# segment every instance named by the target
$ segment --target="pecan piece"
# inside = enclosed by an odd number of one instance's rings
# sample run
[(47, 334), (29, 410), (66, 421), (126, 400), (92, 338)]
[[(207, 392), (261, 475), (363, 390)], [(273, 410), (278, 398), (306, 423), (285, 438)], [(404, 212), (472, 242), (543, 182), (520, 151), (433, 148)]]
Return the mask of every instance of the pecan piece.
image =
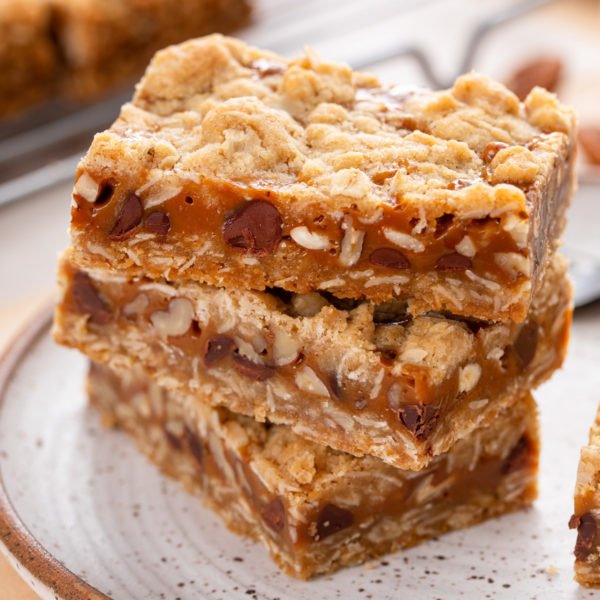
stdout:
[(600, 127), (591, 127), (581, 127), (579, 133), (578, 139), (580, 144), (588, 158), (591, 162), (597, 165), (600, 165)]
[(554, 91), (558, 85), (562, 76), (563, 70), (563, 63), (559, 58), (550, 56), (545, 56), (530, 60), (515, 71), (509, 79), (507, 83), (507, 87), (516, 94), (520, 100), (524, 100), (530, 91), (536, 86), (542, 87), (550, 91)]

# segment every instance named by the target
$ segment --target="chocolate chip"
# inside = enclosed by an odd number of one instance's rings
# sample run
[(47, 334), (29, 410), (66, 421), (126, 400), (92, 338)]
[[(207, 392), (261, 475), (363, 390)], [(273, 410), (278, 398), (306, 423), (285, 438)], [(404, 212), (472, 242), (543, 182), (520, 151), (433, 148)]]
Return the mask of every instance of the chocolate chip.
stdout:
[(375, 265), (393, 269), (404, 270), (410, 268), (410, 263), (403, 253), (396, 249), (392, 248), (379, 248), (374, 250), (369, 257), (370, 262)]
[(440, 271), (445, 271), (449, 270), (456, 271), (470, 269), (472, 266), (472, 262), (470, 258), (458, 253), (451, 253), (440, 257), (434, 265), (434, 269)]
[(400, 419), (403, 424), (412, 434), (418, 440), (422, 440), (427, 438), (433, 430), (439, 418), (439, 414), (437, 408), (426, 404), (414, 403), (416, 404), (407, 404), (401, 405), (398, 409), (398, 414)]
[(321, 540), (328, 536), (336, 533), (351, 526), (355, 520), (352, 512), (332, 504), (327, 504), (320, 513), (317, 520), (317, 535), (314, 539)]
[(193, 431), (186, 426), (185, 429), (185, 436), (187, 445), (191, 455), (192, 461), (197, 470), (202, 471), (204, 468), (204, 450), (200, 439), (195, 435)]
[[(434, 234), (435, 237), (438, 238), (445, 234), (451, 225), (454, 219), (454, 215), (449, 213), (444, 213), (443, 215), (435, 219), (436, 223), (436, 228)], [(450, 189), (455, 189), (454, 187)]]
[(390, 348), (384, 348), (380, 350), (381, 359), (384, 364), (391, 366), (394, 362), (397, 357), (397, 350)]
[(482, 160), (486, 163), (490, 163), (498, 152), (503, 149), (508, 148), (508, 144), (501, 142), (494, 141), (487, 144), (484, 149), (481, 155)]
[(514, 348), (516, 356), (517, 364), (520, 369), (525, 369), (532, 361), (535, 356), (538, 342), (538, 328), (537, 323), (532, 321), (525, 324), (521, 329), (514, 343)]
[(251, 200), (226, 219), (222, 232), (225, 242), (232, 247), (260, 256), (264, 256), (274, 251), (282, 238), (283, 223), (278, 209), (268, 202), (263, 200)]
[(231, 337), (223, 335), (217, 335), (207, 339), (204, 348), (204, 361), (207, 366), (209, 366), (219, 361), (235, 350), (236, 346), (234, 341)]
[(164, 434), (169, 444), (174, 450), (179, 451), (183, 450), (183, 445), (181, 440), (165, 427), (163, 427)]
[(526, 436), (522, 436), (509, 453), (502, 465), (501, 472), (504, 475), (523, 469), (527, 463), (530, 453), (530, 441)]
[(143, 208), (140, 200), (138, 196), (132, 193), (128, 197), (122, 207), (117, 219), (108, 235), (109, 239), (116, 241), (122, 241), (127, 239), (133, 235), (142, 221), (143, 213)]
[(166, 235), (170, 229), (171, 226), (169, 217), (164, 211), (153, 211), (145, 218), (145, 227), (147, 231), (161, 235)]
[(263, 507), (260, 512), (262, 518), (267, 526), (277, 533), (280, 533), (285, 527), (285, 508), (282, 499), (278, 497), (276, 497)]
[(589, 511), (578, 517), (574, 514), (569, 521), (569, 527), (572, 529), (577, 528), (578, 534), (575, 546), (574, 553), (577, 560), (585, 560), (594, 548), (596, 542), (597, 532), (597, 525), (593, 516)]
[(275, 375), (275, 368), (269, 366), (256, 363), (246, 357), (236, 354), (233, 355), (234, 366), (239, 373), (255, 381), (264, 381)]
[(78, 271), (73, 277), (72, 286), (72, 295), (76, 305), (80, 313), (90, 315), (89, 321), (98, 325), (105, 325), (110, 321), (111, 317), (110, 309), (100, 296), (99, 293), (93, 285), (88, 275)]

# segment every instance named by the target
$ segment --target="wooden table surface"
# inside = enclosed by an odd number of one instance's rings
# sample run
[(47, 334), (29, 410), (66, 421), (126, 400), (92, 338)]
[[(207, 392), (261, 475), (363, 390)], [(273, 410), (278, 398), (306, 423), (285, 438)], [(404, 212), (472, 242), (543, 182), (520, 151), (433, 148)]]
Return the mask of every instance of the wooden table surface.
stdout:
[[(31, 316), (52, 298), (54, 291), (54, 274), (57, 252), (67, 244), (66, 230), (67, 218), (70, 196), (70, 183), (56, 188), (36, 197), (0, 209), (0, 281), (11, 283), (0, 287), (0, 351)], [(595, 35), (598, 41), (600, 28), (599, 2), (589, 0), (576, 0), (556, 3), (536, 14), (536, 18), (549, 17), (557, 29), (567, 24)], [(40, 600), (15, 572), (0, 553), (0, 600)], [(597, 100), (600, 87), (600, 74), (596, 68), (595, 76), (597, 84), (590, 95), (588, 86), (581, 86), (576, 77), (572, 84), (562, 94), (566, 101), (576, 104), (584, 118), (588, 114), (600, 124), (600, 119), (597, 115)], [(499, 77), (506, 73), (507, 69), (498, 68), (497, 57), (504, 52), (498, 52), (492, 39), (489, 52), (483, 54), (479, 68)], [(513, 57), (519, 56), (518, 46), (529, 43), (530, 48), (525, 51), (531, 54), (538, 45), (522, 39), (521, 33), (525, 24), (521, 22), (513, 26), (517, 40), (509, 45), (508, 54)], [(411, 70), (400, 64), (396, 69), (402, 79), (410, 76)], [(380, 70), (389, 80), (390, 68), (389, 62)], [(445, 31), (433, 36), (445, 45)], [(579, 56), (571, 60), (579, 68), (581, 61)], [(323, 53), (330, 57), (327, 46), (324, 41)], [(487, 0), (488, 5), (498, 5), (497, 0)], [(486, 4), (465, 0), (472, 6)], [(248, 37), (254, 42), (251, 31)], [(315, 43), (316, 48), (320, 50), (320, 44)], [(560, 38), (557, 45), (564, 50), (560, 43)]]

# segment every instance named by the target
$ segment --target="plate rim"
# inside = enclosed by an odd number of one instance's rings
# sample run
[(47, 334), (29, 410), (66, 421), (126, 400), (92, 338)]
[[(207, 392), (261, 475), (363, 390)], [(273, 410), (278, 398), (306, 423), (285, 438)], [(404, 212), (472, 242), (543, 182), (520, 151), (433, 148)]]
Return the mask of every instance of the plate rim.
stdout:
[[(23, 522), (11, 500), (5, 487), (0, 468), (0, 550), (7, 558), (25, 582), (38, 594), (43, 591), (52, 593), (51, 598), (58, 600), (111, 600), (111, 598), (86, 582), (80, 577), (71, 571), (53, 555), (43, 547)], [(44, 334), (50, 332), (54, 307), (54, 303), (46, 306), (24, 324), (11, 339), (0, 356), (0, 412), (4, 405), (7, 389), (12, 377), (34, 343)], [(23, 576), (23, 570), (36, 581)], [(43, 586), (42, 590), (37, 589), (37, 584)]]

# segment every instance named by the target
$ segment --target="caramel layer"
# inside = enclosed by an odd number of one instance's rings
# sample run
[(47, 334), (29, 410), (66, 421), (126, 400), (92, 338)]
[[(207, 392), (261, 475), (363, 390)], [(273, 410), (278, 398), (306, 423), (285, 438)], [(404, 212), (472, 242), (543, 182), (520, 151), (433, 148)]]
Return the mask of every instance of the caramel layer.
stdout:
[[(229, 284), (256, 289), (279, 285), (290, 291), (304, 293), (317, 289), (328, 289), (340, 297), (365, 298), (380, 302), (394, 297), (414, 301), (417, 309), (449, 309), (460, 314), (503, 320), (508, 307), (499, 307), (493, 312), (480, 306), (474, 308), (475, 299), (467, 296), (465, 309), (458, 304), (442, 302), (432, 306), (413, 295), (408, 284), (413, 276), (420, 273), (434, 273), (442, 286), (450, 279), (449, 294), (456, 285), (466, 290), (480, 285), (483, 277), (485, 287), (518, 291), (530, 279), (536, 282), (536, 275), (543, 266), (545, 253), (553, 248), (564, 224), (564, 212), (571, 198), (573, 185), (572, 162), (557, 165), (545, 189), (534, 185), (526, 193), (531, 214), (477, 215), (467, 218), (449, 213), (429, 213), (420, 233), (413, 232), (420, 218), (403, 204), (381, 205), (381, 218), (372, 224), (362, 224), (358, 207), (348, 206), (341, 221), (338, 214), (326, 213), (319, 204), (308, 206), (301, 216), (289, 210), (288, 201), (275, 187), (227, 182), (201, 177), (199, 183), (188, 182), (185, 189), (160, 204), (160, 208), (140, 209), (124, 235), (115, 238), (114, 229), (121, 221), (134, 191), (133, 184), (100, 174), (86, 172), (97, 192), (92, 202), (75, 192), (71, 226), (90, 248), (114, 245), (117, 253), (128, 247), (129, 239), (139, 234), (135, 244), (140, 264), (138, 269), (124, 260), (127, 273), (159, 278), (163, 275), (165, 262), (152, 259), (162, 247), (180, 260), (170, 271), (172, 277), (185, 277), (219, 284), (223, 267), (227, 267)], [(256, 236), (251, 222), (239, 215), (253, 201), (270, 206), (281, 218), (281, 228), (261, 243), (226, 237), (226, 225), (232, 220), (244, 221), (238, 226), (249, 228), (249, 236)], [(355, 240), (357, 252), (351, 259), (352, 264), (344, 267), (346, 245), (351, 248), (351, 238)], [(526, 242), (515, 235), (515, 219), (529, 233)], [(301, 230), (309, 235), (304, 245), (295, 241), (304, 239), (292, 234)], [(209, 243), (209, 250), (198, 256), (198, 247)], [(521, 307), (515, 320), (522, 321), (526, 314)], [(165, 225), (157, 229), (154, 223), (159, 217)], [(527, 294), (529, 300), (534, 284)]]

